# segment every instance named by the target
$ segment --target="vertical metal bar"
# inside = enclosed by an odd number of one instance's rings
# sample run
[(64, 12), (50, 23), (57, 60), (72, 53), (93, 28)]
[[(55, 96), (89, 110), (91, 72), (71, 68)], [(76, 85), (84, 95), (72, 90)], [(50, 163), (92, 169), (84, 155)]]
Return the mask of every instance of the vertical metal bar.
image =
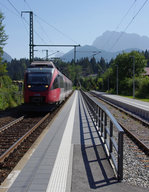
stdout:
[(98, 130), (98, 126), (99, 122), (98, 124), (99, 120), (99, 108), (97, 104), (96, 107), (96, 126)]
[(30, 11), (30, 61), (33, 61), (34, 59), (34, 48), (33, 35), (33, 13), (34, 12)]
[(98, 130), (101, 131), (101, 109), (99, 108), (98, 121), (98, 128), (99, 126)]
[(101, 119), (100, 124), (101, 126), (100, 125), (101, 129), (101, 136), (103, 136), (103, 110), (101, 108)]
[(111, 139), (113, 136), (113, 124), (111, 120), (110, 121), (110, 142), (109, 140), (110, 146), (110, 152), (109, 150), (110, 154), (111, 154), (113, 150), (113, 144)]
[(118, 137), (118, 179), (119, 181), (123, 179), (123, 132), (119, 132)]
[(107, 129), (106, 131), (107, 123), (107, 114), (105, 112), (104, 119), (104, 138), (105, 142), (107, 138)]

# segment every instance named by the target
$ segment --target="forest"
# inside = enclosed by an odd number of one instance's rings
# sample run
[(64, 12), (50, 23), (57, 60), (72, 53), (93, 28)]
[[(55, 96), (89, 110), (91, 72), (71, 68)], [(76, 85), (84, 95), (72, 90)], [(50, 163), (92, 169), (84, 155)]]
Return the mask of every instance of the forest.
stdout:
[[(149, 77), (144, 75), (144, 68), (148, 66), (149, 55), (148, 51), (143, 52), (131, 51), (133, 52), (120, 54), (114, 59), (113, 59), (108, 63), (102, 58), (98, 62), (94, 57), (90, 59), (86, 58), (81, 58), (83, 59), (77, 60), (74, 64), (74, 60), (66, 63), (59, 59), (56, 59), (53, 61), (57, 68), (70, 79), (72, 80), (75, 88), (81, 88), (85, 90), (89, 90), (93, 89), (102, 91), (106, 91), (110, 93), (116, 94), (117, 90), (117, 78), (118, 80), (118, 93), (122, 95), (132, 95), (133, 77), (133, 65), (135, 65), (135, 78), (136, 96), (138, 97), (149, 98), (148, 89)], [(26, 68), (30, 65), (29, 59), (23, 59), (17, 60), (15, 59), (10, 62), (12, 63), (7, 63), (7, 69), (9, 77), (13, 80), (23, 80), (24, 76), (24, 72)], [(39, 60), (39, 58), (35, 58), (35, 60)]]

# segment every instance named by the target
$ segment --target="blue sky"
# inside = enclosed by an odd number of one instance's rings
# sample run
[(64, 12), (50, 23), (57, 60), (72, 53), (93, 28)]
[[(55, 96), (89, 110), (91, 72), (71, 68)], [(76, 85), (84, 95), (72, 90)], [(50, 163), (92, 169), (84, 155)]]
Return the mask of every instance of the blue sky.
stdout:
[[(29, 25), (26, 23), (29, 23), (29, 14), (24, 14), (21, 20), (21, 11), (32, 10), (34, 13), (34, 44), (69, 44), (92, 45), (93, 41), (99, 36), (103, 33), (108, 30), (124, 31), (126, 27), (131, 20), (141, 7), (146, 0), (76, 0), (0, 0), (0, 11), (4, 13), (5, 18), (4, 22), (5, 26), (5, 30), (8, 37), (7, 44), (3, 49), (14, 58), (20, 58), (29, 57)], [(143, 8), (133, 21), (126, 31), (128, 33), (136, 33), (142, 36), (144, 35), (149, 37), (149, 2), (148, 0)], [(41, 50), (49, 49), (49, 54), (59, 51), (63, 52), (67, 52), (71, 48), (55, 48), (57, 47), (49, 48), (45, 47), (43, 48), (36, 48), (35, 56), (44, 57), (46, 53)], [(120, 22), (121, 24), (116, 30), (116, 28)], [(129, 13), (126, 15), (127, 11)], [(24, 22), (24, 18), (26, 21)]]

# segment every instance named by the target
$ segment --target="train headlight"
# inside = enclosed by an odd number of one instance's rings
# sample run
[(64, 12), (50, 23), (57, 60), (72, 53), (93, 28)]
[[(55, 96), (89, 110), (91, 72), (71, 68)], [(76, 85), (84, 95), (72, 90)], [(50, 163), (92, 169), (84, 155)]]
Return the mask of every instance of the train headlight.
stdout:
[(46, 88), (48, 88), (48, 85), (45, 85)]
[(26, 86), (29, 88), (31, 88), (31, 85)]

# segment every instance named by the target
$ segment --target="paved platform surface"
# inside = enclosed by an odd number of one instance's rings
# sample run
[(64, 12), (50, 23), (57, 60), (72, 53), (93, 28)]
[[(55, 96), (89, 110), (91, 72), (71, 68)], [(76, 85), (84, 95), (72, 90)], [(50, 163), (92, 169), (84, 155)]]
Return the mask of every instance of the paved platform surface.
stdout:
[(102, 92), (94, 91), (95, 93), (100, 94), (115, 100), (121, 101), (121, 102), (129, 104), (135, 106), (139, 108), (141, 108), (145, 110), (149, 110), (149, 102), (139, 101), (141, 100), (133, 99), (117, 95), (109, 94)]
[(136, 192), (145, 192), (149, 190), (133, 186), (128, 185), (123, 183), (118, 183), (115, 177), (112, 169), (108, 161), (104, 152), (100, 138), (88, 113), (81, 95), (80, 92), (76, 91), (67, 102), (61, 110), (49, 128), (47, 133), (30, 158), (14, 182), (8, 190), (8, 192), (64, 192), (62, 191), (71, 192), (87, 192), (91, 191), (106, 192), (129, 192), (127, 191)]

